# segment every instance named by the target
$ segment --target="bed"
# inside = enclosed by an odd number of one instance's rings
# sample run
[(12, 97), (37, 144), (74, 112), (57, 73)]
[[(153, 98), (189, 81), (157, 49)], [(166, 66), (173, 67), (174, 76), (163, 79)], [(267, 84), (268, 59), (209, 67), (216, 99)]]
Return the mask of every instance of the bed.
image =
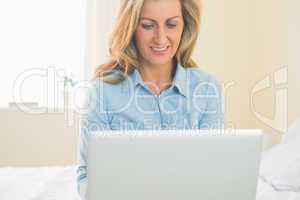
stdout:
[(60, 167), (50, 167), (28, 168), (12, 168), (8, 167), (0, 169), (0, 199), (3, 200), (80, 200), (79, 196), (77, 195), (76, 184), (76, 166), (68, 166)]
[[(76, 191), (76, 166), (69, 166), (65, 167), (52, 167), (30, 168), (0, 168), (0, 199), (3, 200), (80, 200), (80, 199)], [(282, 191), (277, 191), (269, 184), (260, 179), (258, 183), (256, 200), (300, 200), (300, 192)]]
[[(72, 165), (70, 166), (42, 167), (36, 168), (14, 168), (10, 167), (0, 168), (0, 199), (3, 200), (79, 200), (76, 187), (76, 165)], [(257, 190), (257, 196), (256, 200), (300, 200), (300, 138), (298, 133), (300, 132), (300, 119), (288, 132), (283, 139), (282, 142), (263, 152), (260, 172)]]
[(260, 179), (259, 180), (257, 190), (256, 200), (300, 200), (300, 192), (282, 191), (278, 191), (271, 186), (270, 184), (266, 183)]

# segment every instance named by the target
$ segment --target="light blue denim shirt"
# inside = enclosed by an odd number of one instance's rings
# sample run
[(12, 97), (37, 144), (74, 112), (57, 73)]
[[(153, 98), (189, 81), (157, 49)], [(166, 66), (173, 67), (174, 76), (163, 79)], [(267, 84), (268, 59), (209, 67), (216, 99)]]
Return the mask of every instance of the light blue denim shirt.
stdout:
[(211, 75), (197, 68), (185, 68), (178, 63), (176, 70), (171, 86), (162, 92), (159, 96), (155, 95), (143, 81), (137, 69), (123, 81), (116, 85), (108, 84), (101, 80), (97, 80), (93, 82), (89, 92), (87, 103), (88, 107), (87, 111), (82, 115), (81, 119), (79, 155), (79, 164), (77, 172), (78, 188), (79, 192), (82, 192), (81, 185), (87, 183), (87, 170), (86, 166), (87, 158), (87, 139), (88, 135), (95, 131), (103, 130), (138, 129), (142, 130), (147, 129), (210, 129), (223, 128), (224, 121), (223, 102), (223, 97), (220, 83)]

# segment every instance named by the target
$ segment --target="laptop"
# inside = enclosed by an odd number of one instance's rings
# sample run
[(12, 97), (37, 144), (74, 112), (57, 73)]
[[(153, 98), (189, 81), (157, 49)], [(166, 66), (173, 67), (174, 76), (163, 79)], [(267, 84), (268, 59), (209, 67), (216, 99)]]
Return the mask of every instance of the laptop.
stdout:
[(96, 132), (89, 137), (87, 169), (88, 183), (87, 194), (88, 200), (255, 200), (261, 151), (262, 149), (262, 131), (258, 130), (240, 130), (230, 131), (222, 130), (213, 132), (200, 130), (171, 130), (165, 131), (160, 130), (156, 131), (122, 131)]

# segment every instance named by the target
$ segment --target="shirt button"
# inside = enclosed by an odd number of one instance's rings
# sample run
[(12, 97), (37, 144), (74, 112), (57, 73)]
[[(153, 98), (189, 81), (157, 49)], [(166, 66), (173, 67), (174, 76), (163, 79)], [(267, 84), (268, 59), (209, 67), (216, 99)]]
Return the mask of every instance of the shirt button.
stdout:
[(163, 129), (167, 129), (168, 127), (169, 126), (165, 123), (162, 123), (161, 128)]

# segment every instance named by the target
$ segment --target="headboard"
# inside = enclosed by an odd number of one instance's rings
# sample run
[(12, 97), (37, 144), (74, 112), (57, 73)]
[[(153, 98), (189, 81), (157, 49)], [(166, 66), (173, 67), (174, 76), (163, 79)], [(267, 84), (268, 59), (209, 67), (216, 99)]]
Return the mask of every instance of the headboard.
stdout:
[(1, 109), (0, 112), (0, 167), (7, 166), (34, 166), (69, 165), (76, 163), (78, 134), (78, 119), (77, 115), (71, 116), (72, 118), (64, 113), (27, 114), (14, 109)]

